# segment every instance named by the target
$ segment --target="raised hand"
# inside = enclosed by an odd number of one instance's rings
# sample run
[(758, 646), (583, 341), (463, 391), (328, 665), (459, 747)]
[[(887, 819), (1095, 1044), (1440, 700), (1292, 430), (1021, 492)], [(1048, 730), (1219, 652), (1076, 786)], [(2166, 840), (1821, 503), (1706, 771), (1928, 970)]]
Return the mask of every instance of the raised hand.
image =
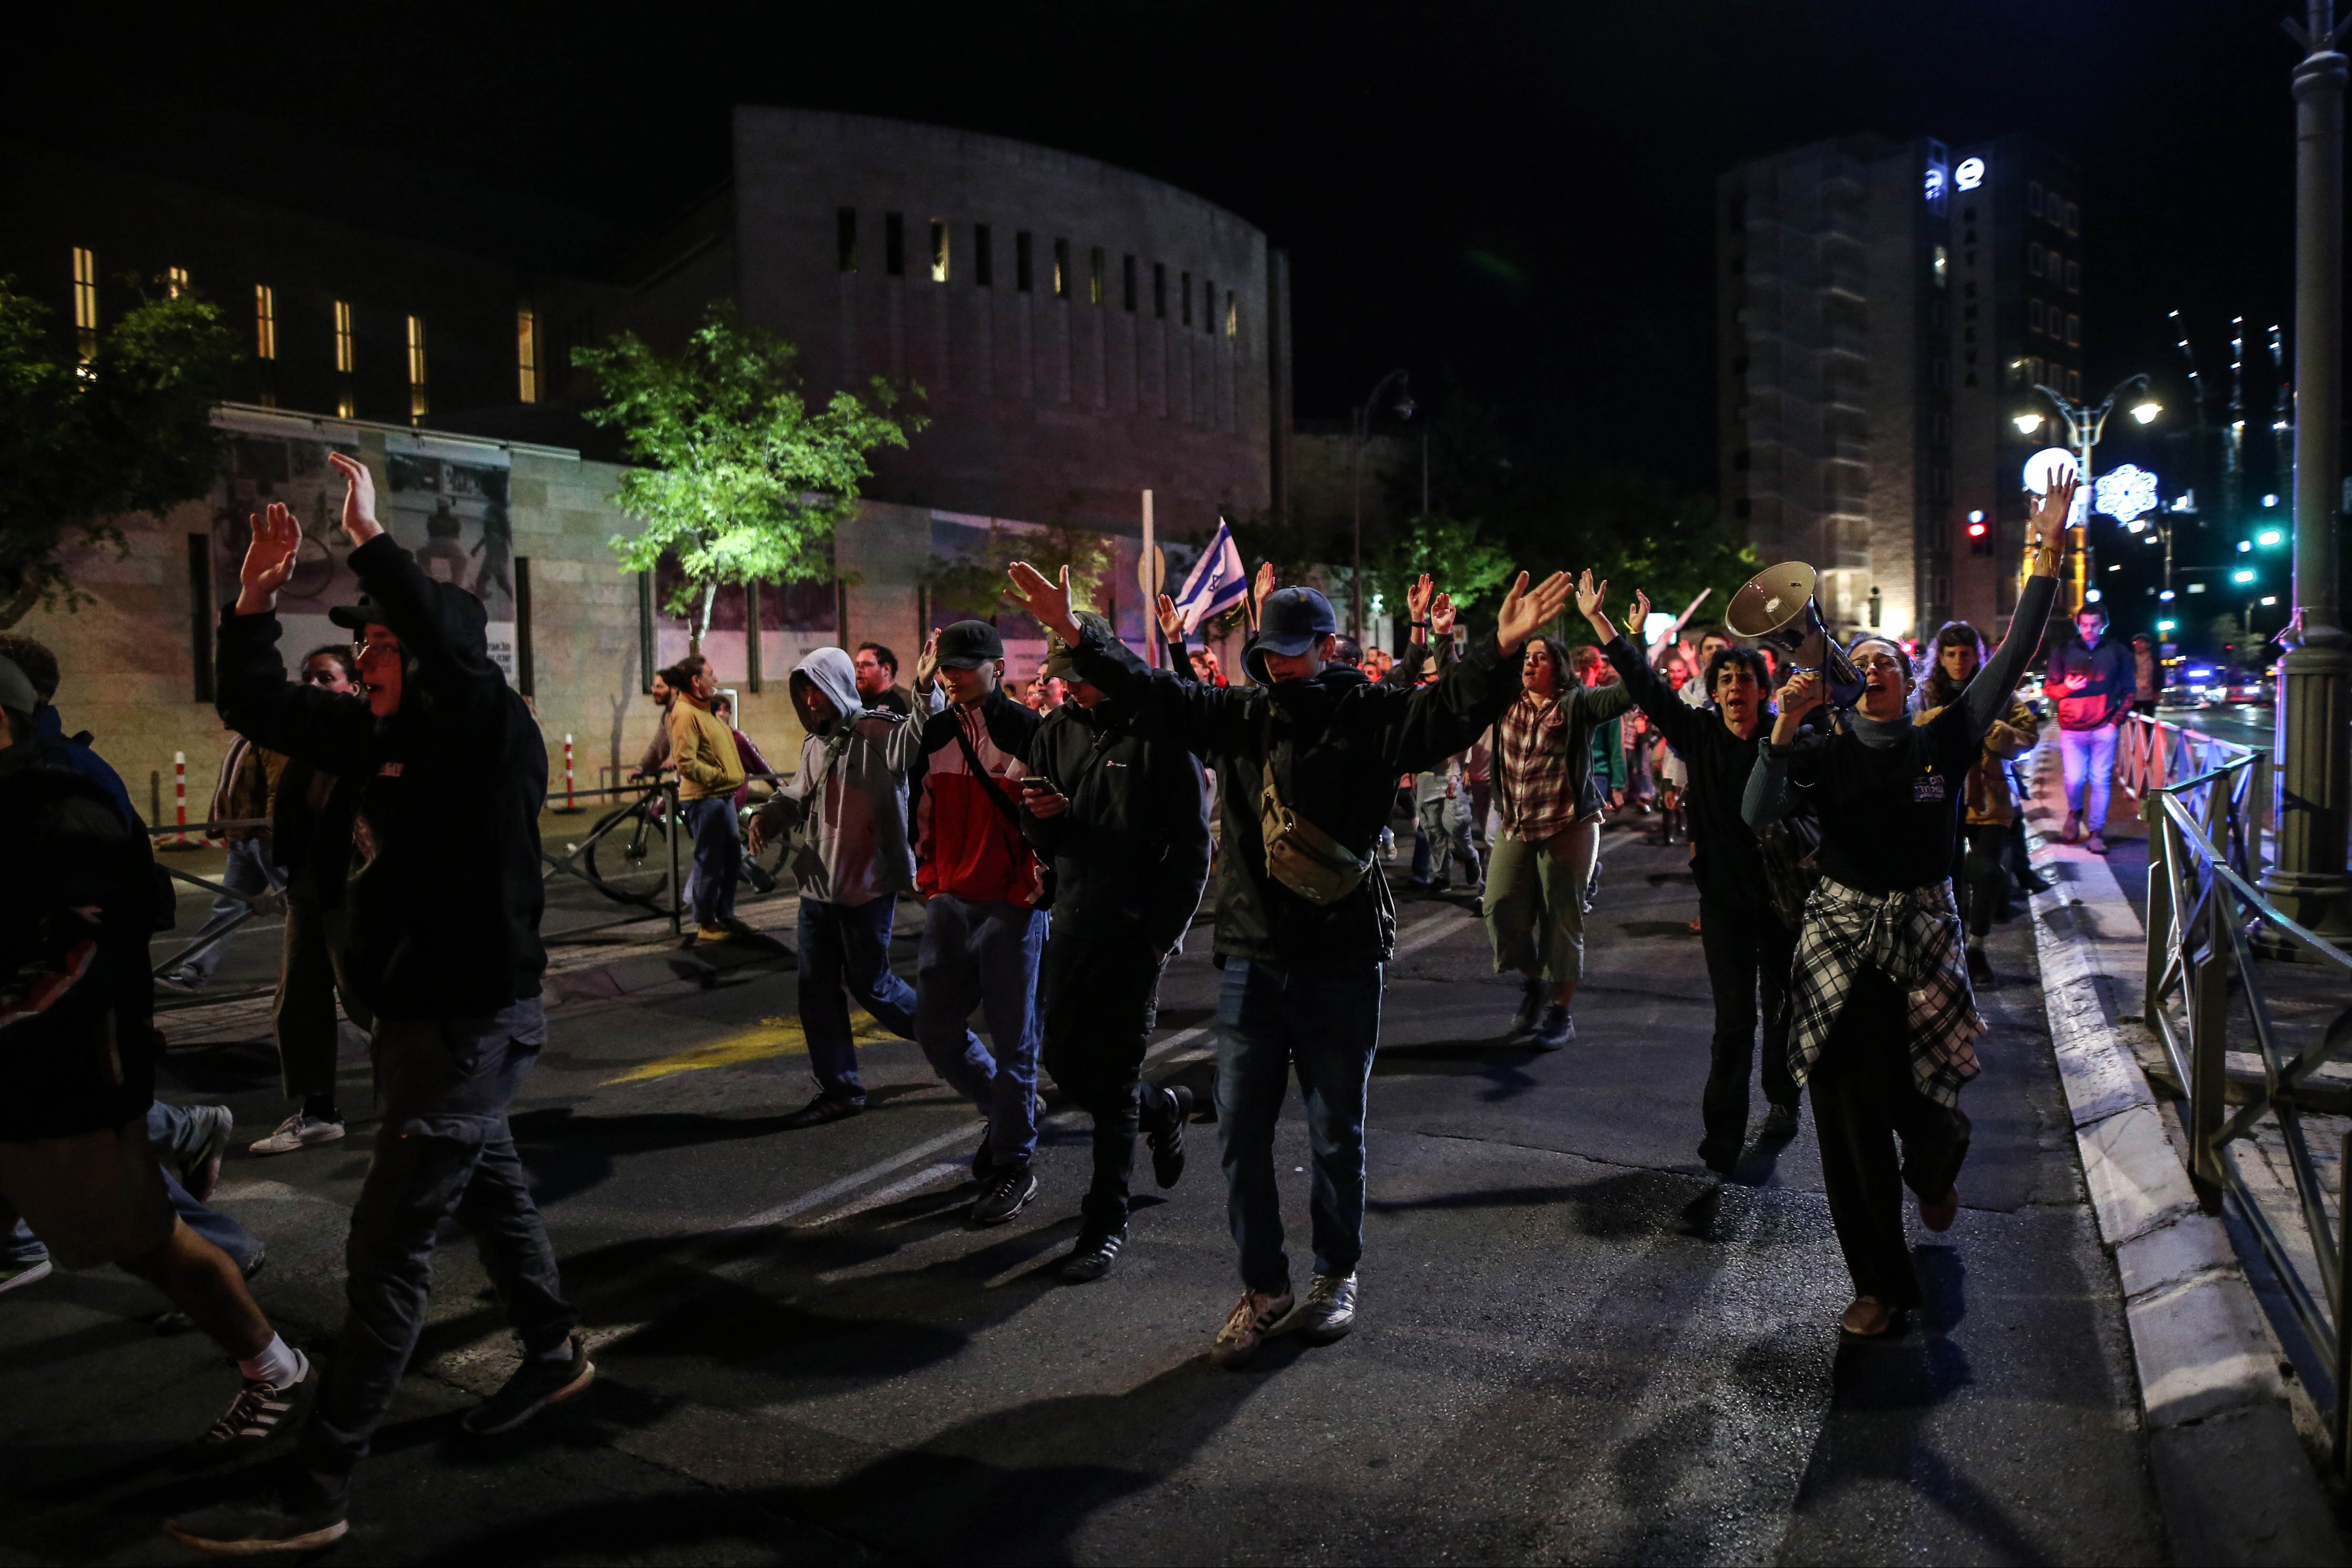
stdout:
[(940, 628), (931, 629), (921, 647), (913, 676), (914, 688), (919, 690), (926, 689), (932, 684), (938, 666), (937, 644), (940, 634)]
[(1431, 605), (1431, 624), (1432, 635), (1436, 637), (1445, 637), (1454, 635), (1457, 612), (1448, 594), (1438, 593)]
[(1416, 582), (1408, 587), (1406, 595), (1412, 623), (1417, 626), (1425, 625), (1428, 621), (1433, 589), (1433, 579), (1428, 574), (1422, 574)]
[(1602, 612), (1608, 584), (1604, 578), (1596, 583), (1591, 569), (1588, 568), (1580, 574), (1574, 592), (1578, 611), (1589, 620)]
[(1030, 563), (1015, 561), (1009, 571), (1013, 596), (1040, 624), (1072, 644), (1078, 642), (1081, 633), (1072, 616), (1068, 565), (1063, 565), (1057, 581), (1049, 579)]
[(1165, 641), (1172, 645), (1181, 646), (1185, 637), (1181, 616), (1170, 595), (1163, 594), (1157, 597), (1155, 613)]
[(368, 542), (384, 531), (377, 519), (375, 488), (372, 474), (362, 463), (341, 452), (329, 452), (328, 460), (348, 480), (341, 517), (342, 527), (355, 547)]
[(2029, 574), (2035, 576), (2056, 576), (2077, 482), (2074, 476), (2054, 479), (2033, 510), (2029, 526), (2032, 531), (2033, 549)]
[(240, 568), (240, 593), (235, 611), (239, 615), (263, 614), (274, 609), (276, 595), (291, 574), (303, 537), (298, 518), (282, 503), (269, 502), (265, 513), (251, 514), (251, 540)]
[(1251, 599), (1254, 611), (1262, 611), (1264, 601), (1277, 586), (1277, 578), (1275, 564), (1271, 560), (1263, 562), (1255, 573), (1251, 590)]
[(1576, 585), (1565, 572), (1557, 573), (1531, 589), (1528, 585), (1528, 574), (1523, 571), (1516, 578), (1502, 606), (1496, 634), (1497, 643), (1507, 658), (1516, 656), (1528, 637), (1557, 617), (1569, 602)]
[(1651, 604), (1643, 591), (1636, 589), (1633, 593), (1628, 612), (1628, 635), (1638, 639), (1642, 635), (1651, 611)]

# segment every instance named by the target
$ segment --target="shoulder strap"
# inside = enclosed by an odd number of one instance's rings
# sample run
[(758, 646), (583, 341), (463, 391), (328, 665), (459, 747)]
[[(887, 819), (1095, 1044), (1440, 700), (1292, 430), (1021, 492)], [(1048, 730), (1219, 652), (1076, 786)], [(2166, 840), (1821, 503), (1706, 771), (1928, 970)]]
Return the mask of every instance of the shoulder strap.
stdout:
[(952, 713), (951, 717), (955, 735), (970, 770), (980, 787), (996, 807), (1018, 840), (1021, 837), (1019, 809), (1003, 792), (995, 788), (993, 781), (982, 763), (961, 721), (961, 713)]

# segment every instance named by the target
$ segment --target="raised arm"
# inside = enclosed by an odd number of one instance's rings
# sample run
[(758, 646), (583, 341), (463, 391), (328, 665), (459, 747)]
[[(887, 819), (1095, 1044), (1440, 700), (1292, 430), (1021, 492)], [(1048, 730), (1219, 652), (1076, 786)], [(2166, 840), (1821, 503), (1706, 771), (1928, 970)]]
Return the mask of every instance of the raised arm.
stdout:
[[(1056, 584), (1026, 562), (1015, 562), (1010, 570), (1013, 592), (1032, 616), (1071, 647), (1076, 673), (1137, 716), (1144, 734), (1171, 741), (1204, 758), (1223, 752), (1234, 738), (1234, 723), (1252, 700), (1241, 688), (1220, 689), (1193, 680), (1185, 671), (1150, 669), (1124, 645), (1076, 622), (1070, 608), (1066, 566)], [(1172, 613), (1172, 603), (1161, 595), (1159, 614)]]
[(2005, 712), (2028, 661), (2043, 637), (2056, 590), (2056, 574), (2062, 543), (2075, 487), (2071, 479), (2053, 481), (2034, 510), (2031, 524), (2037, 530), (2036, 548), (2029, 578), (2021, 595), (2001, 643), (1954, 706), (1963, 710), (1969, 737), (1979, 742)]
[(240, 574), (240, 595), (234, 609), (223, 616), (216, 640), (217, 711), (228, 728), (265, 747), (338, 773), (363, 772), (373, 765), (375, 723), (364, 702), (289, 682), (278, 646), (282, 628), (273, 610), (277, 591), (289, 574), (302, 538), (299, 522), (286, 507), (276, 503), (251, 518), (252, 537)]

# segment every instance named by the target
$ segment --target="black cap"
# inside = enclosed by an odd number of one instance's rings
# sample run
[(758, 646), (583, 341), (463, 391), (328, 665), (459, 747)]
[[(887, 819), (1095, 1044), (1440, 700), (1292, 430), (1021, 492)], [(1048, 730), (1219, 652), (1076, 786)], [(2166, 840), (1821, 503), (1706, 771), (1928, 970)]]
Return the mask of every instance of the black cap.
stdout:
[(974, 619), (956, 622), (940, 631), (936, 649), (939, 667), (971, 670), (1004, 657), (1003, 644), (996, 628), (985, 622)]
[(363, 595), (356, 605), (331, 607), (328, 616), (331, 623), (346, 629), (362, 632), (368, 624), (386, 625), (383, 614), (369, 597)]
[(1244, 653), (1243, 666), (1260, 684), (1273, 684), (1260, 656), (1268, 651), (1297, 658), (1309, 652), (1324, 636), (1337, 633), (1336, 615), (1325, 595), (1311, 587), (1297, 586), (1278, 590), (1267, 596), (1261, 610), (1261, 630)]
[[(460, 633), (470, 633), (487, 642), (488, 614), (484, 602), (474, 595), (452, 584), (435, 582), (429, 585), (456, 609)], [(328, 614), (331, 623), (347, 629), (362, 632), (367, 625), (389, 625), (386, 616), (369, 596), (363, 595), (355, 605), (331, 607)]]

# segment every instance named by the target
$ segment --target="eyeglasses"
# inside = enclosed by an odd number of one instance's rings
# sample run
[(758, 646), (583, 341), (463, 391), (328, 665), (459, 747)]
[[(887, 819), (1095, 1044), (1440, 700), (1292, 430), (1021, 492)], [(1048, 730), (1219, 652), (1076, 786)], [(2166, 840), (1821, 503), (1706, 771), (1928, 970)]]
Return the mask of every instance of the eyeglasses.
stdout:
[(365, 660), (372, 652), (396, 657), (401, 651), (401, 645), (396, 640), (377, 644), (373, 644), (363, 641), (353, 643), (354, 658)]
[(1901, 668), (1900, 661), (1889, 656), (1878, 655), (1855, 658), (1851, 662), (1857, 672), (1891, 671), (1899, 671)]

